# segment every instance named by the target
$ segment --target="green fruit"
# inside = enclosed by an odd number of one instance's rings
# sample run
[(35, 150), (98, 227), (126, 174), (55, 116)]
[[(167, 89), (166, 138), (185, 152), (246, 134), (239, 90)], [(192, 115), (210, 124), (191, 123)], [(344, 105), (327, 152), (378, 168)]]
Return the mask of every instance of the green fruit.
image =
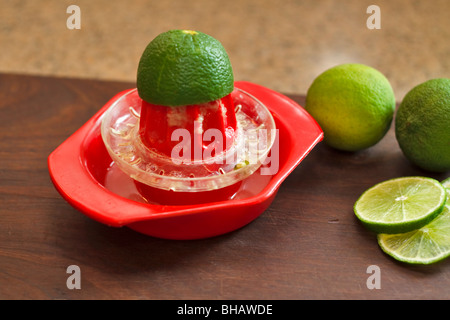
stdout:
[(375, 232), (391, 234), (408, 232), (420, 228), (428, 223), (438, 215), (442, 210), (445, 204), (447, 195), (444, 187), (437, 180), (424, 177), (403, 177), (385, 181), (374, 186), (365, 191), (356, 202), (354, 206), (354, 212), (357, 217), (366, 227)]
[(450, 256), (450, 206), (445, 206), (441, 214), (427, 225), (419, 229), (407, 233), (397, 234), (378, 234), (378, 242), (382, 250), (397, 260), (412, 264), (431, 264), (442, 260)]
[(450, 177), (446, 179), (441, 182), (442, 185), (446, 188), (450, 189)]
[(357, 64), (344, 64), (331, 68), (320, 75), (314, 80), (307, 93), (305, 108), (316, 120), (324, 131), (324, 141), (329, 145), (337, 149), (348, 151), (355, 151), (371, 147), (383, 138), (391, 125), (395, 109), (395, 97), (391, 85), (382, 73), (368, 66)]
[(441, 182), (441, 184), (442, 184), (445, 189), (446, 187), (447, 193), (447, 200), (446, 205), (450, 206), (450, 177)]
[(168, 106), (175, 106), (199, 104), (219, 99), (231, 93), (234, 88), (234, 80), (232, 67), (228, 55), (220, 42), (211, 36), (200, 32), (188, 30), (170, 30), (159, 35), (149, 43), (142, 55), (139, 64), (137, 74), (137, 88), (140, 98), (152, 104)]
[(400, 147), (406, 157), (412, 162), (423, 169), (436, 172), (445, 172), (450, 170), (450, 79), (441, 78), (427, 81), (415, 87), (409, 92), (408, 92), (400, 105), (396, 116), (395, 127), (396, 137)]

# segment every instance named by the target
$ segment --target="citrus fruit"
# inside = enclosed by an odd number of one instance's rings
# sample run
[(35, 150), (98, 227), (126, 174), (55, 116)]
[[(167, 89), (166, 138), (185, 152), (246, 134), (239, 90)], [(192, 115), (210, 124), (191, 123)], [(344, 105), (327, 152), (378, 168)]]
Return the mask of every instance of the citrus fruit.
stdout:
[(366, 227), (375, 232), (392, 234), (408, 232), (420, 228), (428, 223), (441, 212), (446, 201), (446, 190), (437, 180), (425, 177), (403, 177), (388, 180), (380, 183), (366, 190), (355, 203), (354, 208), (355, 215)]
[(390, 127), (393, 118), (395, 107), (395, 98), (393, 90), (389, 82), (382, 73), (371, 67), (360, 64), (342, 64), (327, 70), (318, 76), (313, 82), (308, 90), (306, 99), (305, 108), (320, 125), (324, 133), (324, 141), (329, 145), (337, 149), (348, 151), (355, 151), (368, 148), (372, 146), (382, 139)]
[(234, 80), (232, 67), (227, 53), (221, 43), (211, 36), (198, 31), (186, 30), (170, 30), (160, 34), (150, 42), (144, 51), (139, 62), (137, 73), (137, 89), (140, 97), (151, 104), (169, 106), (175, 106), (199, 104), (219, 99), (231, 93), (234, 87)]
[(448, 189), (449, 187), (450, 189), (450, 177), (446, 179), (441, 182), (441, 183), (444, 187)]
[(428, 224), (420, 229), (400, 234), (380, 234), (377, 236), (379, 245), (383, 251), (398, 260), (404, 262), (414, 264), (431, 264), (442, 260), (450, 256), (450, 206), (446, 205), (441, 214)]
[(450, 79), (441, 78), (427, 81), (415, 87), (407, 93), (400, 105), (396, 115), (395, 128), (396, 137), (400, 147), (406, 157), (412, 162), (423, 169), (436, 172), (445, 172), (450, 169)]
[(447, 200), (446, 205), (450, 205), (450, 177), (448, 178), (441, 182), (442, 186), (447, 189)]

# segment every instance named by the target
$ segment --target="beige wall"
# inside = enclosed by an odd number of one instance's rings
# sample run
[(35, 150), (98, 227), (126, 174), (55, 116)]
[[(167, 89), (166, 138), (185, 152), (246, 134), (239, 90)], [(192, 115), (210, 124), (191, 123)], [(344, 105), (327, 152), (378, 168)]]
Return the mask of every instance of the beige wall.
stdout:
[[(243, 0), (155, 0), (151, 1), (137, 0), (0, 0), (0, 72), (23, 73), (116, 80), (135, 81), (135, 73), (140, 55), (149, 41), (159, 33), (173, 28), (194, 29), (210, 34), (220, 40), (228, 51), (234, 68), (236, 80), (245, 80), (255, 82), (285, 93), (305, 94), (313, 79), (324, 70), (337, 64), (351, 62), (363, 63), (375, 67), (386, 75), (391, 82), (398, 100), (402, 99), (405, 93), (420, 82), (437, 77), (450, 77), (450, 0), (397, 0), (393, 1), (377, 0), (307, 0), (303, 1)], [(367, 15), (366, 10), (370, 4), (377, 4), (381, 10), (381, 30), (369, 30), (366, 26)], [(67, 15), (66, 8), (72, 4), (78, 5), (81, 10), (81, 30), (69, 30), (66, 26)]]

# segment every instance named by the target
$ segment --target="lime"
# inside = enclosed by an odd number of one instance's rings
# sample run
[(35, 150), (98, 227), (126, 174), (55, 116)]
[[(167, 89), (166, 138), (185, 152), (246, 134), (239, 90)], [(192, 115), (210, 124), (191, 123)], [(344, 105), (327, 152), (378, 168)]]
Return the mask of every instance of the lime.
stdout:
[(450, 205), (450, 177), (448, 178), (441, 182), (442, 186), (447, 189), (447, 200), (446, 205)]
[(424, 177), (402, 177), (388, 180), (380, 183), (366, 190), (355, 203), (354, 208), (355, 215), (366, 227), (375, 232), (380, 233), (386, 233), (390, 234), (408, 232), (420, 228), (425, 225), (437, 216), (442, 210), (446, 200), (446, 190), (437, 180)]
[(400, 234), (378, 234), (378, 241), (379, 245), (383, 251), (398, 260), (404, 262), (414, 264), (431, 264), (443, 260), (450, 255), (450, 206), (446, 205), (440, 215), (428, 224), (420, 229)]
[(187, 30), (171, 30), (160, 34), (150, 42), (142, 54), (137, 71), (137, 89), (140, 97), (149, 103), (158, 105), (173, 106), (200, 104), (219, 99), (231, 93), (234, 88), (234, 79), (232, 67), (227, 53), (221, 43), (211, 36), (197, 31)]
[(371, 67), (360, 64), (343, 64), (327, 70), (321, 74), (314, 80), (307, 93), (305, 108), (316, 120), (324, 131), (324, 141), (329, 145), (340, 150), (355, 151), (371, 147), (383, 138), (391, 125), (395, 109), (395, 98), (393, 90), (389, 82), (382, 73)]
[(407, 93), (400, 105), (396, 116), (395, 127), (396, 137), (400, 147), (406, 157), (412, 162), (423, 169), (436, 172), (445, 172), (450, 170), (450, 79), (441, 78), (427, 81), (415, 87)]
[(441, 183), (445, 188), (449, 189), (450, 187), (450, 177), (446, 179), (441, 182)]

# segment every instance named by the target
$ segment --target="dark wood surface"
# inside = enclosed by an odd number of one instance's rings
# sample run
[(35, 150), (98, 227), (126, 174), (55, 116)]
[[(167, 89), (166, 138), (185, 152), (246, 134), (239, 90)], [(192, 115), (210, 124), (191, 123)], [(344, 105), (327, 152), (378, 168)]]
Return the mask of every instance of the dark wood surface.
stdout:
[[(389, 178), (411, 175), (426, 175), (440, 180), (446, 178), (446, 174), (434, 174), (420, 170), (405, 159), (397, 145), (392, 127), (384, 139), (374, 147), (357, 153), (338, 152), (320, 143), (285, 181), (271, 206), (257, 219), (240, 230), (211, 239), (188, 241), (161, 240), (143, 235), (129, 229), (108, 227), (90, 219), (74, 209), (60, 196), (52, 184), (47, 170), (47, 156), (85, 122), (117, 92), (135, 86), (131, 83), (2, 74), (0, 78), (0, 212), (0, 299), (450, 299), (450, 259), (432, 266), (412, 266), (397, 262), (382, 252), (373, 233), (366, 230), (355, 218), (352, 207), (359, 195), (370, 186)], [(66, 285), (69, 265), (78, 265), (81, 271), (81, 289), (68, 289)], [(381, 288), (370, 290), (366, 284), (368, 277), (367, 268), (372, 265), (379, 266)], [(305, 97), (290, 95), (302, 105)]]

